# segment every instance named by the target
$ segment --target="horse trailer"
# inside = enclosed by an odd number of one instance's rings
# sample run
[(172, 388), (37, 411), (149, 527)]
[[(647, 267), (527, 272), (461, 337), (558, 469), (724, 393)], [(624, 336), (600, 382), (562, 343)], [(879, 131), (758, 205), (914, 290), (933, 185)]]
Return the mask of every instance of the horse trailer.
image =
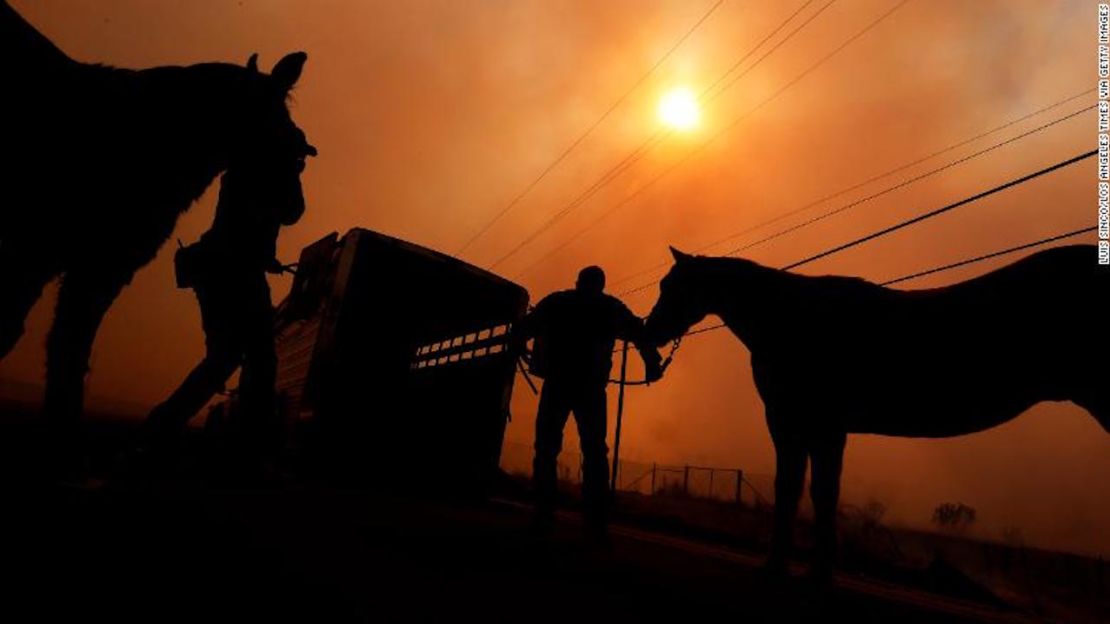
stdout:
[(528, 292), (517, 284), (443, 253), (358, 227), (340, 238), (334, 232), (303, 249), (290, 294), (277, 306), (275, 338), (278, 361), (277, 391), (290, 438), (315, 465), (393, 483), (419, 478), (432, 488), (482, 487), (497, 472), (517, 363), (509, 350), (508, 332), (527, 310)]

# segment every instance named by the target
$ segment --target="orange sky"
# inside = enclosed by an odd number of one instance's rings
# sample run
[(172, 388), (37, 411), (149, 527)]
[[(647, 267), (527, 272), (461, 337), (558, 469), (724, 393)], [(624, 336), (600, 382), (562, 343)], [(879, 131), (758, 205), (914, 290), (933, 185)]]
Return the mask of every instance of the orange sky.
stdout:
[[(246, 0), (11, 0), (16, 9), (78, 60), (135, 67), (217, 60), (243, 62), (256, 51), (266, 67), (292, 49), (310, 52), (292, 114), (321, 152), (304, 176), (309, 212), (279, 242), (282, 258), (292, 262), (302, 246), (333, 230), (364, 226), (453, 253), (644, 73), (712, 3), (672, 0), (418, 2)], [(705, 110), (699, 131), (665, 142), (564, 220), (497, 268), (527, 286), (534, 299), (569, 284), (583, 263), (601, 263), (612, 281), (665, 260), (667, 242), (691, 249), (1094, 86), (1094, 2), (915, 0), (544, 265), (532, 263), (764, 98), (895, 3), (891, 0), (840, 0)], [(856, 436), (849, 443), (844, 484), (849, 502), (875, 497), (888, 505), (893, 520), (922, 526), (938, 502), (960, 500), (978, 508), (982, 535), (997, 538), (1003, 529), (1018, 527), (1032, 544), (1110, 554), (1110, 440), (1092, 418), (1073, 405), (1045, 405), (997, 430), (953, 440), (922, 441)], [(627, 458), (737, 466), (755, 473), (772, 473), (773, 455), (742, 344), (720, 331), (688, 340), (664, 384), (630, 391), (623, 451)], [(682, 84), (699, 92), (801, 3), (728, 1), (582, 145), (464, 256), (486, 266), (556, 212), (658, 128), (654, 108), (663, 91)], [(883, 279), (1094, 223), (1094, 162), (1087, 162), (804, 269)], [(166, 395), (202, 354), (202, 335), (192, 293), (174, 289), (169, 245), (129, 286), (107, 317), (95, 347), (89, 391), (148, 406)], [(1095, 116), (1088, 114), (749, 253), (756, 260), (777, 266), (1092, 148)], [(26, 338), (0, 366), (0, 379), (38, 381), (52, 296), (34, 309)], [(898, 181), (1094, 102), (1092, 95), (894, 177)], [(194, 241), (212, 220), (213, 191), (181, 220), (176, 237)], [(508, 436), (528, 442), (535, 402), (520, 385)], [(953, 281), (987, 270), (982, 265), (907, 284), (919, 288)], [(632, 309), (646, 314), (656, 294), (652, 289), (627, 299)], [(854, 198), (885, 187), (879, 182), (847, 197)], [(282, 296), (289, 283), (278, 281), (274, 296)]]

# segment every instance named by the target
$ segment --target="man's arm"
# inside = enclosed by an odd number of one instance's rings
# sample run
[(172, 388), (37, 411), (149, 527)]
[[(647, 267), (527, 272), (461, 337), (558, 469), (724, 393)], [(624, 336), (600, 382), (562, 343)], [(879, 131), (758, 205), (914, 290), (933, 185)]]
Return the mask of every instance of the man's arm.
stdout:
[(619, 338), (633, 343), (644, 362), (647, 381), (651, 382), (659, 380), (662, 376), (661, 362), (662, 358), (657, 348), (650, 344), (647, 339), (643, 321), (629, 310), (623, 303), (618, 301), (618, 322), (617, 326)]
[(512, 327), (509, 339), (509, 346), (513, 353), (520, 355), (525, 354), (527, 341), (535, 336), (545, 314), (546, 307), (545, 300), (541, 300), (535, 307), (530, 310), (518, 321)]

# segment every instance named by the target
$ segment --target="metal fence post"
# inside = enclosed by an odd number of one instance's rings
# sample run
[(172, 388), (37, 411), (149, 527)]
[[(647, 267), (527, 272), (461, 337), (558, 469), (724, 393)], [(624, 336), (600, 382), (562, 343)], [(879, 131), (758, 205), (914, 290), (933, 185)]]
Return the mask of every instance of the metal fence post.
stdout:
[(736, 473), (736, 501), (738, 505), (743, 505), (742, 500), (743, 470), (737, 468)]
[(684, 466), (683, 491), (684, 495), (688, 495), (689, 491), (688, 489), (689, 479), (689, 474), (690, 468), (688, 464)]
[(713, 485), (714, 481), (715, 469), (710, 468), (709, 473), (708, 498), (713, 500)]
[(620, 439), (621, 435), (627, 370), (627, 357), (630, 343), (626, 340), (623, 341), (620, 376), (617, 411), (617, 417), (614, 438), (612, 470), (610, 488), (610, 494), (615, 498), (618, 487), (618, 475), (620, 466), (619, 461)]
[(651, 480), (651, 495), (654, 495), (656, 492), (656, 475), (657, 465), (654, 461), (652, 465)]

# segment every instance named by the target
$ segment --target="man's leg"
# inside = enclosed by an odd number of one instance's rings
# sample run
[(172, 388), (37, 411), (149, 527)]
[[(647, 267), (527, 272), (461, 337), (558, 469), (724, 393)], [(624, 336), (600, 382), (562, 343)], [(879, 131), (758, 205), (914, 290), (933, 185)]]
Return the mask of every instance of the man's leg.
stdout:
[(594, 534), (604, 534), (607, 527), (609, 499), (609, 467), (607, 455), (607, 399), (604, 385), (577, 388), (574, 406), (575, 416), (583, 457), (583, 500), (587, 530)]
[(240, 320), (240, 330), (244, 338), (244, 359), (240, 382), (240, 391), (243, 441), (254, 454), (273, 455), (279, 450), (281, 437), (281, 424), (277, 410), (275, 387), (277, 363), (273, 333), (274, 315), (269, 290), (263, 274), (259, 272), (251, 288), (245, 291), (242, 303), (245, 314)]
[(147, 425), (151, 434), (158, 437), (177, 436), (190, 420), (219, 392), (223, 390), (227, 380), (239, 365), (239, 357), (233, 352), (220, 348), (215, 350), (210, 349), (203, 360), (191, 371), (179, 387), (162, 403), (152, 409), (147, 419)]
[(570, 410), (570, 404), (564, 389), (557, 382), (547, 381), (542, 387), (536, 422), (535, 453), (533, 464), (533, 481), (537, 497), (537, 511), (539, 522), (549, 523), (553, 520), (557, 489), (557, 460), (562, 444), (563, 432)]
[(146, 422), (150, 443), (165, 444), (176, 438), (190, 420), (219, 392), (223, 390), (228, 379), (240, 364), (242, 357), (242, 349), (230, 316), (234, 311), (234, 303), (228, 301), (219, 293), (214, 293), (201, 289), (197, 293), (205, 336), (206, 354), (203, 360), (193, 369), (182, 383), (166, 400), (151, 411)]

